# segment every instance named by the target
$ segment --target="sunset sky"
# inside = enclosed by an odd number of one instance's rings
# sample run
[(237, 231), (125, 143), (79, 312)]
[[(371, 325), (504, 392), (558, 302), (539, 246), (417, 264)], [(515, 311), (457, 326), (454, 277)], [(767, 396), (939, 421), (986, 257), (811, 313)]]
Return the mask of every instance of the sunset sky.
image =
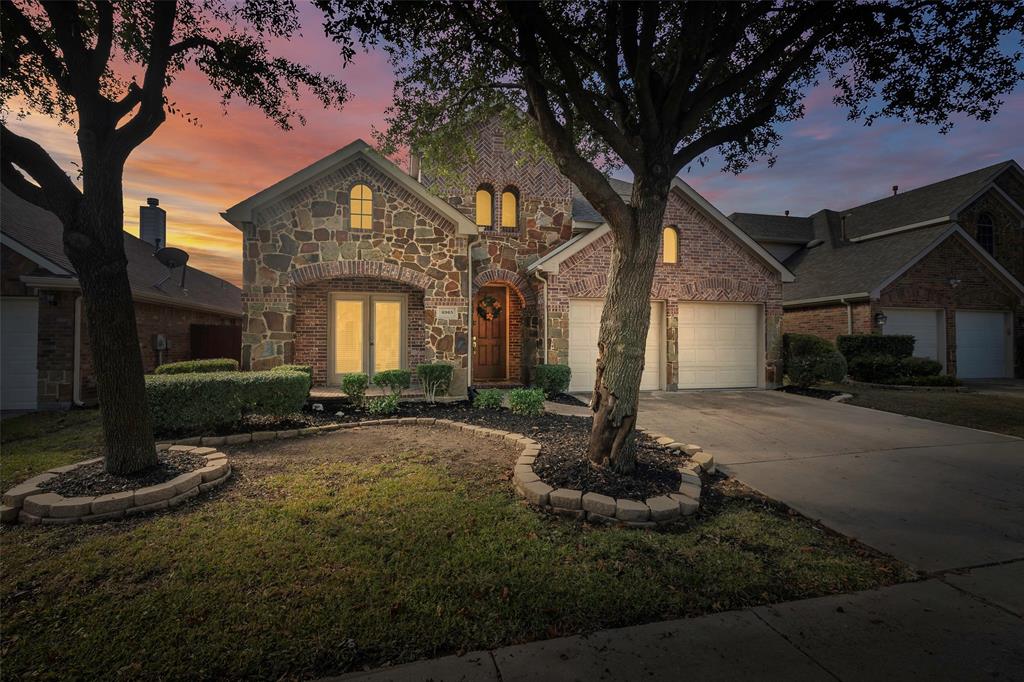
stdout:
[[(200, 128), (177, 116), (171, 118), (131, 156), (125, 175), (125, 228), (137, 235), (138, 206), (154, 195), (168, 214), (168, 243), (191, 252), (190, 264), (240, 284), (240, 233), (221, 219), (219, 212), (359, 137), (371, 142), (372, 126), (380, 126), (392, 92), (392, 71), (382, 53), (361, 54), (341, 75), (354, 95), (343, 111), (324, 111), (312, 97), (299, 103), (308, 125), (282, 132), (255, 110), (235, 102), (224, 113), (214, 92), (195, 73), (185, 73), (168, 92), (179, 108), (199, 117)], [(821, 87), (808, 95), (805, 119), (786, 125), (776, 164), (759, 163), (738, 177), (721, 172), (717, 164), (684, 172), (681, 176), (726, 214), (736, 211), (806, 214), (824, 207), (840, 209), (889, 195), (892, 184), (908, 189), (1010, 158), (1024, 161), (1024, 88), (1008, 96), (1000, 114), (989, 124), (963, 120), (945, 137), (933, 129), (888, 120), (866, 129), (861, 123), (846, 121), (844, 112), (833, 107), (829, 90)], [(335, 46), (322, 35), (318, 14), (306, 7), (303, 37), (279, 46), (275, 52), (336, 73), (340, 64)], [(43, 118), (29, 118), (11, 126), (41, 143), (73, 175), (77, 149), (73, 132)]]

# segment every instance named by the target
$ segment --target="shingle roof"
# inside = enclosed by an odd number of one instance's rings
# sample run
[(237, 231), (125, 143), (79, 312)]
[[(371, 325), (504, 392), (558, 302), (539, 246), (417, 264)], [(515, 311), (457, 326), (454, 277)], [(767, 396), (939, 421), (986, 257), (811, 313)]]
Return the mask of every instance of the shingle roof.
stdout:
[[(241, 316), (241, 290), (228, 282), (200, 270), (186, 266), (185, 289), (180, 288), (181, 270), (170, 271), (154, 257), (152, 246), (132, 235), (124, 232), (124, 243), (128, 264), (128, 277), (134, 293), (165, 300), (168, 304), (199, 309), (210, 309)], [(3, 186), (0, 204), (0, 229), (7, 236), (68, 272), (75, 273), (74, 267), (64, 253), (62, 239), (63, 226), (55, 215), (23, 200)]]
[(814, 231), (813, 220), (809, 217), (781, 216), (777, 215), (744, 213), (733, 213), (728, 218), (755, 240), (764, 241), (787, 242), (804, 244), (813, 239)]
[[(578, 188), (573, 185), (572, 212), (572, 218), (576, 221), (600, 224), (606, 222), (601, 215), (584, 197)], [(628, 201), (631, 196), (633, 184), (616, 178), (609, 178), (609, 182), (614, 190), (624, 199)]]

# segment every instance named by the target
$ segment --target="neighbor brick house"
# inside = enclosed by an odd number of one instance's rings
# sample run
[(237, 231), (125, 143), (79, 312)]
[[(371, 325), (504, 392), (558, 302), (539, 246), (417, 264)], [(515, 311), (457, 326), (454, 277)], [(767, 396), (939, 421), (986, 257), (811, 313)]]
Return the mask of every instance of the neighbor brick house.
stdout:
[[(76, 272), (63, 252), (62, 225), (56, 216), (25, 201), (3, 187), (0, 208), (0, 248), (2, 283), (0, 299), (2, 345), (2, 410), (52, 409), (96, 402), (96, 389), (87, 329)], [(169, 269), (154, 256), (158, 246), (166, 245), (159, 225), (147, 235), (151, 243), (125, 233), (124, 240), (144, 369), (151, 372), (159, 363), (202, 357), (221, 356), (237, 357), (240, 341), (241, 291), (230, 283), (191, 267)], [(145, 209), (163, 212), (154, 203)]]
[[(572, 389), (592, 389), (597, 332), (612, 244), (610, 230), (565, 177), (546, 161), (521, 159), (505, 149), (499, 127), (484, 127), (476, 139), (476, 162), (464, 172), (460, 187), (429, 186), (357, 141), (230, 208), (222, 216), (243, 232), (243, 365), (256, 369), (294, 362), (312, 365), (316, 385), (336, 385), (344, 373), (378, 371), (436, 361), (455, 365), (455, 394), (464, 393), (467, 384), (527, 384), (536, 362), (565, 363), (573, 368)], [(778, 383), (782, 285), (793, 276), (771, 255), (679, 179), (672, 184), (664, 237), (666, 241), (651, 292), (652, 316), (643, 389), (769, 386)], [(615, 181), (620, 192), (628, 194), (628, 184)]]
[(729, 217), (794, 272), (797, 280), (783, 285), (784, 331), (814, 334), (830, 340), (847, 333), (914, 334), (916, 355), (940, 360), (946, 372), (965, 379), (1024, 376), (1024, 194), (1024, 174), (1016, 162), (1008, 161), (906, 192), (893, 188), (893, 196), (842, 211), (822, 210), (808, 217), (737, 213)]

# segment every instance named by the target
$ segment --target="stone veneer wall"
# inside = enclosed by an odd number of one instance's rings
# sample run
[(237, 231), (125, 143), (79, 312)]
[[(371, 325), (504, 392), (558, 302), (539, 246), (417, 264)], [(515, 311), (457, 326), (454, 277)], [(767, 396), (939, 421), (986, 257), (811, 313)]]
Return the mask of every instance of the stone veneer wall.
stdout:
[[(244, 280), (243, 305), (247, 313), (243, 336), (242, 365), (260, 370), (296, 360), (296, 318), (298, 289), (326, 280), (338, 281), (343, 278), (397, 282), (423, 293), (423, 360), (451, 361), (456, 367), (454, 385), (457, 390), (465, 387), (466, 367), (468, 296), (468, 259), (466, 238), (456, 236), (454, 223), (368, 162), (357, 160), (334, 171), (257, 213), (255, 224), (246, 226), (243, 245)], [(352, 230), (349, 212), (349, 191), (356, 183), (364, 183), (373, 190), (373, 224), (371, 230)], [(440, 306), (454, 306), (460, 311), (456, 320), (441, 320), (434, 315)]]
[[(667, 338), (666, 389), (675, 390), (678, 380), (678, 302), (708, 301), (761, 303), (765, 304), (765, 383), (771, 385), (781, 381), (781, 276), (754, 255), (732, 235), (714, 223), (677, 192), (672, 193), (666, 213), (665, 224), (675, 226), (679, 232), (679, 258), (676, 264), (662, 263), (660, 250), (651, 293), (652, 299), (666, 301), (666, 332)], [(568, 363), (569, 298), (602, 297), (606, 292), (613, 236), (609, 233), (562, 262), (559, 273), (548, 275), (549, 300), (546, 309), (549, 316), (547, 363)]]

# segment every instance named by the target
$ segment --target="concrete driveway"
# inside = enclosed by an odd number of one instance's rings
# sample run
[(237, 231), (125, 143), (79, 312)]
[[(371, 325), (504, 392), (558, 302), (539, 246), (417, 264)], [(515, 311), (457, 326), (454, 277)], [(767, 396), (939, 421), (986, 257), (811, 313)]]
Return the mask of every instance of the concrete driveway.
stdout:
[(706, 448), (729, 475), (842, 533), (892, 555), (921, 570), (932, 572), (1024, 558), (1024, 440), (865, 408), (770, 391), (652, 393), (641, 396), (639, 425)]

